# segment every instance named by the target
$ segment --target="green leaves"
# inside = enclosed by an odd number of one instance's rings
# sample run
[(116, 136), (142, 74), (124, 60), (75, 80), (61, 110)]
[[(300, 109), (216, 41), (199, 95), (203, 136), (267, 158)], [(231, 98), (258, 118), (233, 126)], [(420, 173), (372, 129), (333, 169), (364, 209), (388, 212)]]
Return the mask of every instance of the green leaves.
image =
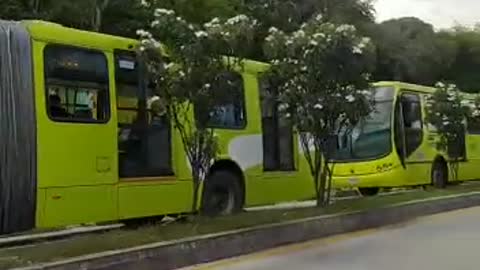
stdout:
[(329, 192), (332, 173), (328, 166), (333, 154), (331, 146), (337, 135), (343, 131), (350, 129), (360, 121), (372, 112), (373, 98), (369, 89), (370, 65), (373, 48), (370, 39), (359, 35), (356, 28), (351, 25), (337, 25), (324, 21), (323, 16), (318, 15), (307, 23), (302, 25), (298, 30), (288, 33), (274, 27), (270, 28), (269, 33), (265, 40), (265, 52), (272, 66), (271, 70), (268, 75), (275, 84), (279, 101), (279, 111), (293, 123), (300, 132), (300, 141), (315, 184), (318, 205), (325, 205), (329, 200)]
[[(235, 106), (234, 102), (243, 99), (243, 85), (241, 76), (232, 72), (242, 70), (244, 49), (253, 39), (253, 33), (257, 25), (256, 21), (245, 15), (238, 15), (227, 19), (215, 18), (205, 24), (200, 24), (188, 21), (170, 9), (156, 8), (154, 12), (152, 21), (148, 30), (137, 30), (141, 40), (140, 51), (146, 58), (149, 74), (155, 85), (155, 92), (168, 107), (168, 114), (182, 141), (185, 152), (191, 166), (194, 186), (194, 203), (192, 209), (196, 210), (199, 183), (205, 178), (218, 153), (218, 140), (214, 132), (217, 115), (223, 116), (227, 110)], [(160, 53), (160, 40), (168, 52), (168, 61)]]
[[(225, 72), (241, 69), (244, 47), (253, 40), (253, 33), (257, 22), (244, 15), (240, 15), (227, 19), (215, 18), (204, 24), (193, 24), (178, 16), (173, 10), (161, 9), (156, 9), (149, 31), (141, 30), (137, 33), (142, 35), (142, 45), (148, 49), (157, 50), (160, 39), (168, 50), (168, 56), (170, 61), (176, 65), (168, 64), (160, 65), (155, 61), (150, 63), (150, 71), (159, 83), (158, 92), (164, 94), (165, 98), (170, 98), (180, 102), (189, 102), (199, 107), (212, 108), (223, 98), (230, 88), (228, 81), (222, 77)], [(225, 55), (236, 56), (235, 58), (225, 58)], [(200, 124), (204, 126), (205, 122)]]
[[(323, 22), (323, 16), (317, 16), (314, 20), (304, 25), (298, 30), (288, 34), (275, 28), (270, 28), (270, 34), (266, 39), (265, 52), (273, 66), (271, 74), (279, 82), (280, 98), (285, 107), (289, 108), (288, 113), (299, 129), (316, 133), (320, 137), (330, 136), (345, 125), (355, 123), (362, 117), (368, 115), (371, 109), (365, 89), (369, 89), (369, 60), (372, 56), (373, 47), (369, 39), (359, 36), (355, 27), (348, 25), (337, 25), (327, 22)], [(341, 125), (338, 120), (342, 118)]]
[(441, 83), (437, 83), (437, 90), (433, 95), (427, 98), (426, 109), (426, 121), (431, 125), (435, 127), (436, 131), (439, 135), (440, 139), (437, 145), (438, 149), (442, 151), (447, 151), (450, 143), (456, 141), (460, 136), (464, 136), (465, 126), (466, 128), (466, 119), (471, 118), (472, 114), (475, 110), (474, 102), (466, 99), (466, 98), (455, 85), (448, 85)]

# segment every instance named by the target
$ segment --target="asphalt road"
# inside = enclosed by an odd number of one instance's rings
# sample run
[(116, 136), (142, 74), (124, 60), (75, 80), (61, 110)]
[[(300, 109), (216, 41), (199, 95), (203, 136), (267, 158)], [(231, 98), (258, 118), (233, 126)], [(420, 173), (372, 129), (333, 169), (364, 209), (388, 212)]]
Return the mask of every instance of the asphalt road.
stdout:
[[(473, 270), (480, 269), (480, 207), (477, 207), (418, 219), (408, 223), (396, 226), (344, 235), (276, 249), (201, 266), (189, 267), (182, 270), (209, 270), (213, 269), (224, 270), (381, 270), (387, 269), (392, 270), (415, 270), (419, 269), (428, 270)], [(136, 269), (146, 270), (155, 269), (153, 265), (140, 267)]]

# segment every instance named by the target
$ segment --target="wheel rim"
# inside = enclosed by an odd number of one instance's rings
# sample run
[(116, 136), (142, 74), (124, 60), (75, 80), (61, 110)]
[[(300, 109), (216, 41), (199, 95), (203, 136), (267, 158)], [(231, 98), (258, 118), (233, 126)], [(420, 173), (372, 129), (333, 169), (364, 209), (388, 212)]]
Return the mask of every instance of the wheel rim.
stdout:
[(235, 201), (233, 192), (230, 189), (226, 188), (216, 188), (211, 194), (209, 199), (208, 200), (208, 207), (214, 215), (215, 214), (226, 215), (231, 213), (234, 207)]

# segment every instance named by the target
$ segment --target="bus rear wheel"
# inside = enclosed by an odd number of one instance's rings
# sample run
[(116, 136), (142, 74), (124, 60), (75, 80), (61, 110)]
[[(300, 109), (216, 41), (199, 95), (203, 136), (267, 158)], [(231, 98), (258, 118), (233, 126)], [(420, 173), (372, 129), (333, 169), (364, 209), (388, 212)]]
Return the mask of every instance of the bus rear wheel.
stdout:
[(443, 189), (446, 188), (448, 181), (448, 169), (446, 163), (440, 160), (436, 160), (432, 166), (431, 178), (432, 184), (435, 188)]
[(201, 214), (208, 216), (218, 216), (234, 214), (241, 211), (243, 207), (243, 194), (238, 176), (228, 170), (214, 171), (208, 178), (205, 183), (202, 199)]
[(378, 195), (379, 191), (379, 188), (359, 188), (359, 191), (362, 196), (366, 197), (370, 197)]

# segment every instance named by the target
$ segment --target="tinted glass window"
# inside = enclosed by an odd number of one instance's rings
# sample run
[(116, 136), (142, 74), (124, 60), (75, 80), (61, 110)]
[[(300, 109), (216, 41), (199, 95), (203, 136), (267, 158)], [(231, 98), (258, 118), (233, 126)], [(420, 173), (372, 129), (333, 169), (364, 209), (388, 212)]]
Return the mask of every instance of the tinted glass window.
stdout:
[(292, 123), (279, 112), (278, 107), (279, 103), (276, 98), (278, 94), (275, 85), (270, 82), (267, 78), (262, 78), (259, 83), (261, 104), (263, 149), (263, 161), (264, 171), (290, 171), (295, 170), (294, 161), (294, 151), (293, 146), (294, 142), (293, 137), (293, 130)]
[(53, 45), (45, 48), (44, 54), (47, 97), (47, 111), (50, 118), (56, 121), (87, 122), (104, 122), (108, 120), (109, 116), (108, 81), (108, 69), (106, 57), (103, 53), (84, 49)]
[(468, 133), (471, 134), (475, 134), (480, 135), (480, 121), (477, 119), (469, 118), (467, 119), (467, 123)]
[(334, 159), (338, 161), (353, 160), (363, 160), (375, 158), (385, 155), (391, 152), (392, 147), (391, 142), (392, 116), (393, 108), (393, 99), (395, 95), (395, 89), (391, 87), (379, 87), (373, 89), (375, 101), (375, 108), (369, 115), (361, 121), (351, 130), (343, 130), (339, 133), (338, 144), (338, 149), (335, 154)]
[(404, 128), (406, 144), (406, 156), (408, 157), (414, 153), (420, 146), (422, 142), (423, 138), (423, 121), (422, 117), (420, 97), (416, 94), (404, 93), (401, 97), (401, 103), (403, 115)]
[[(230, 129), (243, 129), (246, 125), (246, 113), (245, 108), (244, 85), (242, 76), (238, 73), (226, 72), (220, 75), (220, 79), (225, 87), (226, 88), (219, 91), (224, 91), (225, 95), (220, 95), (222, 100), (217, 102), (213, 100), (212, 104), (216, 104), (210, 109), (208, 109), (208, 127)], [(196, 117), (198, 118), (200, 113), (199, 108), (196, 108)]]
[(402, 105), (404, 117), (404, 123), (406, 128), (411, 129), (421, 130), (423, 128), (423, 124), (421, 108), (420, 100), (418, 95), (410, 94), (403, 94), (402, 97)]

